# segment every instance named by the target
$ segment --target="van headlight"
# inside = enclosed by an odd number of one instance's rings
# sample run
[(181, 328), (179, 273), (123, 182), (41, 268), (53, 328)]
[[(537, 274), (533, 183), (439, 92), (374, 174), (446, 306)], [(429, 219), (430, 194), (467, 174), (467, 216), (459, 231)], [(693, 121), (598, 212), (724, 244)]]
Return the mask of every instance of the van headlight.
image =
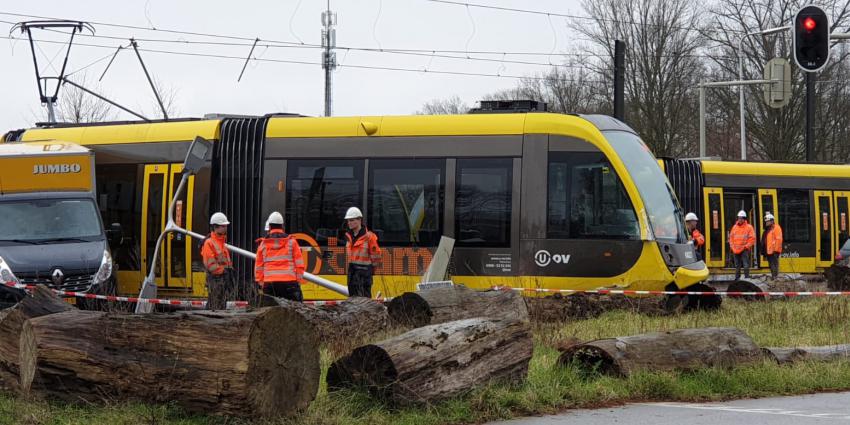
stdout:
[(6, 262), (0, 256), (0, 279), (3, 283), (16, 284), (20, 284), (19, 280), (14, 274)]
[(98, 271), (94, 276), (93, 283), (99, 285), (105, 282), (112, 276), (113, 268), (113, 264), (111, 254), (108, 249), (104, 251), (102, 261)]

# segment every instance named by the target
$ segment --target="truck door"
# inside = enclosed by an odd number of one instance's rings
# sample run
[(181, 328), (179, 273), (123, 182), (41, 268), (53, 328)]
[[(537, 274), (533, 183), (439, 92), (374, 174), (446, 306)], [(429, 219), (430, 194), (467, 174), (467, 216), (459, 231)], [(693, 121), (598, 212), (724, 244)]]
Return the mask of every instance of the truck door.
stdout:
[[(142, 217), (141, 232), (143, 236), (142, 251), (142, 264), (145, 275), (150, 271), (157, 240), (167, 221), (167, 208), (173, 197), (182, 176), (182, 164), (150, 164), (145, 166), (142, 206)], [(156, 283), (160, 288), (175, 289), (191, 288), (191, 269), (192, 259), (191, 238), (173, 233), (167, 236), (157, 259), (156, 275)], [(175, 220), (180, 227), (190, 227), (194, 177), (190, 177), (185, 193), (176, 201)]]

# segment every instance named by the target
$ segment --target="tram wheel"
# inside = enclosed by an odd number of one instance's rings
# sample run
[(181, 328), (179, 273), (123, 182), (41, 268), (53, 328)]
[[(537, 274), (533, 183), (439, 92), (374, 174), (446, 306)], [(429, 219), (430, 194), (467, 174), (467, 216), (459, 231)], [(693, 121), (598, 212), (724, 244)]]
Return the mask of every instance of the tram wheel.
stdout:
[[(667, 312), (672, 313), (681, 313), (696, 310), (715, 310), (719, 309), (722, 303), (722, 298), (718, 295), (668, 295), (664, 302), (664, 307)], [(703, 292), (715, 292), (714, 288), (702, 283), (699, 283), (683, 289), (684, 291)]]

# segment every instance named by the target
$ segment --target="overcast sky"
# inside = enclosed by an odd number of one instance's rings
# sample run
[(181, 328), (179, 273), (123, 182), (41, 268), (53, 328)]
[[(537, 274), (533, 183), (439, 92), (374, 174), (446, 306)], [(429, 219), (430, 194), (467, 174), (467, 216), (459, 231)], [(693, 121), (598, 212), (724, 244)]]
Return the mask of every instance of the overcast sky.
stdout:
[[(515, 85), (516, 79), (352, 68), (344, 65), (368, 66), (505, 75), (525, 75), (547, 71), (547, 66), (499, 62), (500, 59), (548, 64), (564, 60), (557, 53), (572, 52), (583, 43), (568, 26), (568, 18), (461, 6), (422, 0), (331, 0), (331, 9), (338, 14), (337, 45), (341, 47), (546, 53), (538, 56), (468, 54), (472, 57), (496, 59), (492, 62), (441, 58), (425, 53), (414, 55), (338, 50), (336, 55), (341, 66), (334, 74), (334, 116), (411, 114), (431, 99), (458, 95), (471, 104), (488, 93)], [(0, 12), (25, 14), (94, 22), (97, 38), (78, 37), (67, 66), (70, 73), (89, 66), (69, 78), (78, 82), (85, 76), (90, 86), (129, 107), (156, 116), (155, 101), (133, 50), (121, 50), (101, 82), (97, 82), (113, 52), (129, 38), (180, 41), (203, 41), (238, 45), (210, 45), (139, 41), (140, 49), (247, 57), (251, 41), (106, 26), (104, 23), (235, 36), (313, 45), (320, 44), (321, 14), (327, 2), (314, 0), (240, 1), (106, 0), (39, 0), (35, 2), (1, 2)], [(261, 47), (253, 51), (256, 58), (308, 62), (312, 65), (251, 61), (241, 82), (236, 82), (244, 61), (141, 51), (148, 69), (167, 90), (175, 90), (179, 116), (201, 116), (206, 113), (264, 114), (271, 112), (295, 112), (316, 117), (323, 114), (323, 74), (320, 49), (302, 47)], [(45, 113), (39, 103), (29, 45), (19, 32), (14, 33), (16, 40), (0, 39), (0, 68), (3, 75), (0, 92), (0, 132), (30, 126)], [(578, 0), (478, 0), (473, 3), (565, 14), (585, 15)], [(40, 42), (35, 50), (44, 75), (56, 75), (65, 53), (61, 44)], [(41, 40), (66, 41), (65, 35), (35, 30), (34, 37)], [(0, 14), (0, 21), (18, 22), (29, 18)], [(12, 25), (0, 22), (0, 36), (7, 36)], [(462, 56), (466, 53), (436, 53)]]

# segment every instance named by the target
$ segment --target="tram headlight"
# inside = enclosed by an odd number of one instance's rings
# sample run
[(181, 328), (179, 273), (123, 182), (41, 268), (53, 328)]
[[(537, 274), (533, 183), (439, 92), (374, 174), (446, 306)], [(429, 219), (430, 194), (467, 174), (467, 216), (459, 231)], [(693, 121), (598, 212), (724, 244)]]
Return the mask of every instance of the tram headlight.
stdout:
[(99, 285), (105, 282), (112, 276), (113, 268), (113, 263), (112, 259), (111, 254), (108, 249), (104, 250), (102, 261), (98, 271), (94, 276), (93, 282), (95, 285)]

